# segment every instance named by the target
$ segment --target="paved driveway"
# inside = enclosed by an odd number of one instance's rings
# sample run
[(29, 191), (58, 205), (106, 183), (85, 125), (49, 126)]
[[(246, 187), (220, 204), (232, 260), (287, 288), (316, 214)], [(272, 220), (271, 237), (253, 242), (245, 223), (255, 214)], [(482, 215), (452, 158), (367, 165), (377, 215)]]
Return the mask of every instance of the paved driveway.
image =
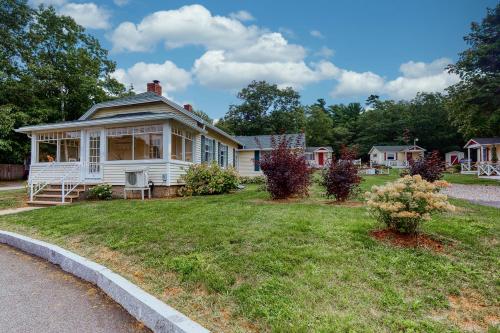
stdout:
[(21, 252), (0, 243), (0, 332), (18, 333), (79, 332), (105, 333), (122, 332), (150, 332), (124, 310), (94, 286), (62, 271), (62, 270), (46, 261)]

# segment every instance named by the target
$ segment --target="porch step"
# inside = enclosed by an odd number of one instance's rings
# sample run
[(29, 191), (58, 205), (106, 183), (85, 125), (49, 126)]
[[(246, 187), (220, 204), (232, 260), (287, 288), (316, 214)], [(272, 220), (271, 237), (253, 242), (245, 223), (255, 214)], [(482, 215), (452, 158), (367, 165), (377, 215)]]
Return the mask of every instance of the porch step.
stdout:
[(36, 200), (32, 200), (34, 201), (29, 201), (27, 202), (29, 206), (53, 206), (66, 205), (71, 203), (69, 202), (64, 202), (52, 201)]
[[(62, 197), (59, 193), (59, 195), (55, 194), (38, 194), (36, 195), (35, 196), (35, 200), (50, 201), (56, 202), (60, 202), (62, 201)], [(71, 203), (79, 198), (79, 195), (67, 195), (65, 199), (65, 201), (69, 202)]]

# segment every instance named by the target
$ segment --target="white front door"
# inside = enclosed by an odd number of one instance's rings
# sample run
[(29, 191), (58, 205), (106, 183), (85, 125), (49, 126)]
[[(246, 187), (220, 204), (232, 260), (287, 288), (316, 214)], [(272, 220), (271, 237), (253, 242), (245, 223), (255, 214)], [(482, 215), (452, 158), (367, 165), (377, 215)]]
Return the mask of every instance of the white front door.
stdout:
[(97, 179), (102, 178), (101, 152), (101, 130), (92, 130), (87, 132), (87, 162), (85, 166), (86, 178)]

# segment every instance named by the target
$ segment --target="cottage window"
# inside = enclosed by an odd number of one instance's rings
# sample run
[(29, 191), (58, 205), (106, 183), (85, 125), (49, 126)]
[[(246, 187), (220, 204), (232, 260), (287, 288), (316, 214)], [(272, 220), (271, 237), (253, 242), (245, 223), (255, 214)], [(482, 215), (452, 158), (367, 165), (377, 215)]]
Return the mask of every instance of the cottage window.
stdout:
[(387, 160), (395, 160), (395, 153), (387, 153)]
[(37, 150), (38, 162), (75, 162), (80, 160), (80, 131), (67, 131), (65, 132), (51, 132), (39, 133), (37, 136)]
[(108, 147), (107, 158), (109, 161), (120, 160), (138, 160), (159, 159), (163, 159), (163, 140), (162, 125), (151, 125), (149, 126), (115, 128), (107, 129), (107, 139)]
[(223, 167), (227, 167), (228, 161), (228, 146), (223, 144), (219, 143), (219, 166)]
[(190, 132), (182, 130), (178, 128), (172, 128), (171, 145), (171, 158), (175, 160), (187, 161), (188, 162), (193, 162), (193, 144), (194, 146), (193, 134)]

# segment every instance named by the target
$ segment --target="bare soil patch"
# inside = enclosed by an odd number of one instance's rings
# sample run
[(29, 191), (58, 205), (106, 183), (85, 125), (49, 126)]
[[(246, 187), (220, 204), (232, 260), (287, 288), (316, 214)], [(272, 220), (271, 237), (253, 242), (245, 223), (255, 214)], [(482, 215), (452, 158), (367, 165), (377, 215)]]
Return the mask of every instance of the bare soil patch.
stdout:
[(434, 239), (430, 236), (425, 234), (420, 234), (414, 235), (404, 234), (394, 230), (390, 229), (384, 229), (380, 230), (377, 230), (370, 232), (370, 236), (379, 241), (389, 243), (395, 246), (406, 248), (412, 248), (423, 247), (432, 250), (436, 252), (440, 252), (444, 251), (444, 244), (438, 240)]

